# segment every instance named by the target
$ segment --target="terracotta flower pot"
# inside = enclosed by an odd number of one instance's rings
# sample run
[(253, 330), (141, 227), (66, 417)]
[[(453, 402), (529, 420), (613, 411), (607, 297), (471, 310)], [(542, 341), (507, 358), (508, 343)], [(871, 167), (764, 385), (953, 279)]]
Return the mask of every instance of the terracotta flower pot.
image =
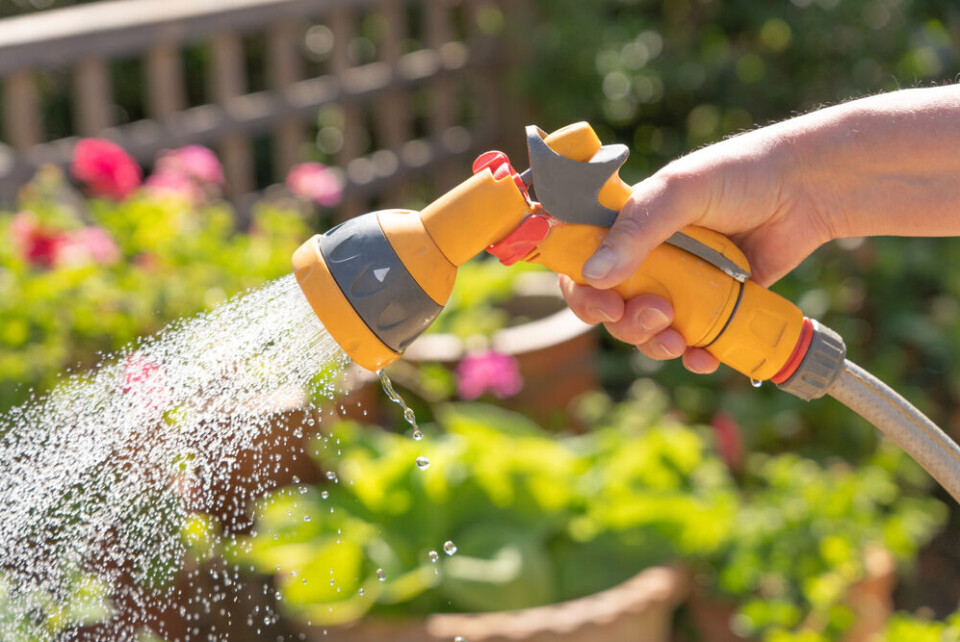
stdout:
[(393, 642), (449, 642), (459, 636), (470, 642), (504, 642), (513, 641), (536, 642), (665, 642), (671, 640), (673, 611), (686, 597), (688, 590), (687, 574), (677, 568), (654, 567), (645, 570), (624, 583), (593, 595), (548, 606), (509, 611), (472, 614), (435, 614), (423, 619), (392, 620), (381, 618), (366, 618), (350, 626), (321, 628), (312, 626), (303, 631), (305, 639), (320, 642), (357, 642), (375, 640), (389, 640)]

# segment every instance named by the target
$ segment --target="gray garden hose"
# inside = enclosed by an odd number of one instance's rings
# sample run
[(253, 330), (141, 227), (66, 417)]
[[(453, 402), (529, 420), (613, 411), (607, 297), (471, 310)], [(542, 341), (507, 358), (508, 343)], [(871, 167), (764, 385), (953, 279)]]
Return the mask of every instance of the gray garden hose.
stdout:
[(927, 417), (888, 386), (865, 370), (848, 360), (844, 360), (840, 374), (826, 392), (871, 423), (900, 446), (938, 481), (956, 499), (960, 503), (960, 447)]
[(813, 336), (807, 352), (795, 373), (777, 387), (808, 401), (829, 394), (871, 423), (896, 443), (913, 458), (960, 503), (960, 447), (927, 417), (883, 382), (846, 358), (846, 348), (842, 339), (836, 332), (812, 319)]

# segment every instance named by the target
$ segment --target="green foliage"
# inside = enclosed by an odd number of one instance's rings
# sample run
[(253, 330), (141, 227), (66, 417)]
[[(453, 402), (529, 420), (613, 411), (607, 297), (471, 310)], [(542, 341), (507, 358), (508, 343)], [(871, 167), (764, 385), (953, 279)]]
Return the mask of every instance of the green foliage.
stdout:
[[(232, 561), (277, 576), (283, 606), (294, 616), (330, 624), (356, 619), (371, 609), (380, 615), (522, 608), (573, 598), (608, 588), (651, 565), (683, 560), (692, 565), (714, 591), (739, 603), (738, 627), (769, 640), (834, 639), (852, 623), (844, 601), (850, 588), (865, 577), (865, 558), (874, 549), (891, 551), (903, 563), (909, 562), (943, 522), (946, 509), (934, 499), (916, 499), (915, 468), (899, 451), (884, 449), (859, 470), (838, 462), (826, 466), (796, 455), (754, 456), (738, 486), (713, 450), (710, 433), (666, 418), (667, 400), (650, 382), (640, 381), (625, 402), (614, 403), (599, 393), (586, 400), (582, 414), (592, 430), (580, 436), (549, 436), (520, 415), (484, 404), (450, 404), (437, 410), (439, 425), (426, 427), (423, 441), (349, 423), (339, 424), (318, 448), (320, 463), (336, 474), (336, 483), (316, 488), (307, 485), (285, 489), (261, 502), (256, 534), (240, 541), (228, 552)], [(443, 555), (441, 543), (453, 540), (460, 551), (452, 557)], [(427, 456), (430, 466), (420, 471), (413, 460)], [(431, 562), (429, 551), (439, 551), (440, 562)], [(376, 569), (384, 569), (385, 581), (378, 581)]]
[(952, 80), (960, 55), (960, 7), (931, 0), (840, 2), (834, 0), (758, 1), (620, 0), (539, 0), (527, 16), (511, 23), (514, 37), (525, 44), (531, 63), (517, 73), (524, 95), (535, 96), (539, 122), (549, 130), (579, 119), (594, 122), (604, 141), (614, 136), (632, 147), (631, 170), (647, 174), (683, 152), (734, 133), (828, 103), (924, 82)]
[(0, 572), (0, 627), (5, 633), (14, 634), (19, 642), (37, 642), (54, 639), (59, 639), (59, 635), (77, 627), (102, 621), (111, 615), (112, 607), (108, 598), (108, 585), (94, 575), (75, 569), (68, 572), (61, 591), (55, 594), (39, 588), (27, 589), (13, 584), (12, 578)]
[(902, 613), (896, 613), (890, 620), (879, 642), (955, 642), (960, 639), (960, 613), (955, 613), (942, 622), (928, 620)]
[(916, 558), (919, 547), (928, 541), (946, 521), (946, 507), (934, 499), (902, 496), (902, 487), (909, 487), (909, 475), (896, 472), (917, 467), (901, 451), (890, 446), (856, 469), (838, 461), (825, 466), (792, 454), (776, 456), (756, 455), (748, 465), (748, 475), (744, 483), (744, 502), (717, 568), (716, 587), (721, 593), (736, 596), (741, 605), (737, 620), (740, 630), (751, 635), (764, 634), (762, 639), (773, 641), (803, 623), (833, 640), (852, 624), (852, 615), (842, 602), (852, 587), (865, 577), (865, 558), (872, 549), (889, 551), (903, 563)]
[(123, 202), (83, 201), (65, 186), (59, 171), (47, 167), (23, 192), (19, 208), (45, 229), (61, 232), (96, 226), (105, 230), (120, 249), (119, 260), (107, 263), (84, 261), (44, 267), (28, 260), (22, 247), (16, 247), (11, 232), (14, 214), (0, 212), (0, 410), (24, 401), (30, 388), (41, 390), (50, 387), (65, 368), (87, 368), (97, 363), (101, 356), (162, 327), (168, 322), (212, 306), (241, 291), (288, 272), (291, 253), (307, 234), (307, 226), (295, 210), (262, 203), (255, 208), (249, 232), (235, 230), (234, 213), (224, 202), (192, 206), (179, 199), (143, 193)]
[[(442, 610), (495, 610), (546, 604), (603, 590), (648, 566), (686, 556), (703, 556), (718, 548), (730, 526), (736, 505), (730, 478), (697, 431), (643, 411), (645, 403), (656, 404), (650, 391), (627, 404), (635, 412), (613, 412), (588, 435), (555, 439), (518, 414), (484, 404), (452, 404), (439, 410), (441, 428), (428, 428), (421, 443), (402, 436), (349, 423), (339, 424), (329, 438), (343, 454), (339, 458), (321, 455), (321, 463), (336, 471), (337, 483), (320, 488), (298, 487), (279, 492), (261, 503), (257, 534), (239, 543), (231, 553), (235, 561), (277, 575), (284, 608), (315, 622), (333, 623), (353, 619), (375, 606), (379, 613), (427, 613)], [(459, 549), (455, 556), (444, 555), (442, 543), (451, 539)], [(431, 464), (422, 471), (413, 462), (425, 455)], [(386, 581), (377, 581), (376, 569), (383, 569)], [(438, 552), (441, 561), (431, 562), (430, 550)]]

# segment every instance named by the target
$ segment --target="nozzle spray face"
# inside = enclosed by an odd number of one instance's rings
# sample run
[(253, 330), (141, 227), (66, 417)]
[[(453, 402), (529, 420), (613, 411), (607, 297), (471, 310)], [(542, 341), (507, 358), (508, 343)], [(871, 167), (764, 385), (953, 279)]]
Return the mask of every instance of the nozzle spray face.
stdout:
[[(360, 365), (371, 370), (377, 370), (398, 358), (401, 352), (431, 324), (443, 306), (428, 295), (411, 273), (388, 239), (381, 225), (379, 211), (349, 220), (306, 242), (294, 255), (294, 270), (299, 283), (320, 320), (352, 359)], [(424, 234), (423, 243), (431, 243), (429, 237)], [(416, 212), (407, 212), (405, 216), (417, 217)]]

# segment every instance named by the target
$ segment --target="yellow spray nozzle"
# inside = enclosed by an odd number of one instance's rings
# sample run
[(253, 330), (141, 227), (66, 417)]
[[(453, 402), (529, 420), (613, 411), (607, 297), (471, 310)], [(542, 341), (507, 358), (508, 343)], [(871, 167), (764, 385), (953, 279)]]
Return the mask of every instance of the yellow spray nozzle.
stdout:
[[(508, 265), (518, 260), (534, 261), (582, 283), (581, 267), (598, 246), (632, 191), (617, 173), (628, 152), (622, 145), (603, 145), (588, 123), (576, 123), (548, 135), (533, 126), (527, 130), (531, 169), (519, 176), (502, 153), (490, 152), (477, 159), (474, 175), (420, 211), (390, 210), (371, 213), (346, 222), (306, 242), (294, 256), (295, 274), (314, 311), (350, 357), (362, 366), (375, 371), (397, 359), (409, 343), (431, 324), (449, 297), (457, 267), (486, 248)], [(637, 271), (614, 289), (626, 299), (648, 292), (668, 298), (675, 310), (674, 326), (690, 345), (704, 347), (728, 365), (758, 381), (774, 378), (795, 362), (803, 328), (803, 315), (796, 306), (750, 280), (746, 258), (728, 238), (703, 228), (688, 227), (652, 251)], [(537, 202), (531, 201), (527, 189), (532, 184)]]
[(400, 357), (401, 353), (436, 317), (449, 298), (458, 267), (515, 228), (531, 211), (525, 196), (511, 177), (495, 177), (492, 171), (484, 170), (471, 177), (420, 211), (390, 210), (369, 213), (348, 221), (305, 242), (294, 255), (294, 273), (316, 315), (348, 355), (361, 366), (376, 371)]

